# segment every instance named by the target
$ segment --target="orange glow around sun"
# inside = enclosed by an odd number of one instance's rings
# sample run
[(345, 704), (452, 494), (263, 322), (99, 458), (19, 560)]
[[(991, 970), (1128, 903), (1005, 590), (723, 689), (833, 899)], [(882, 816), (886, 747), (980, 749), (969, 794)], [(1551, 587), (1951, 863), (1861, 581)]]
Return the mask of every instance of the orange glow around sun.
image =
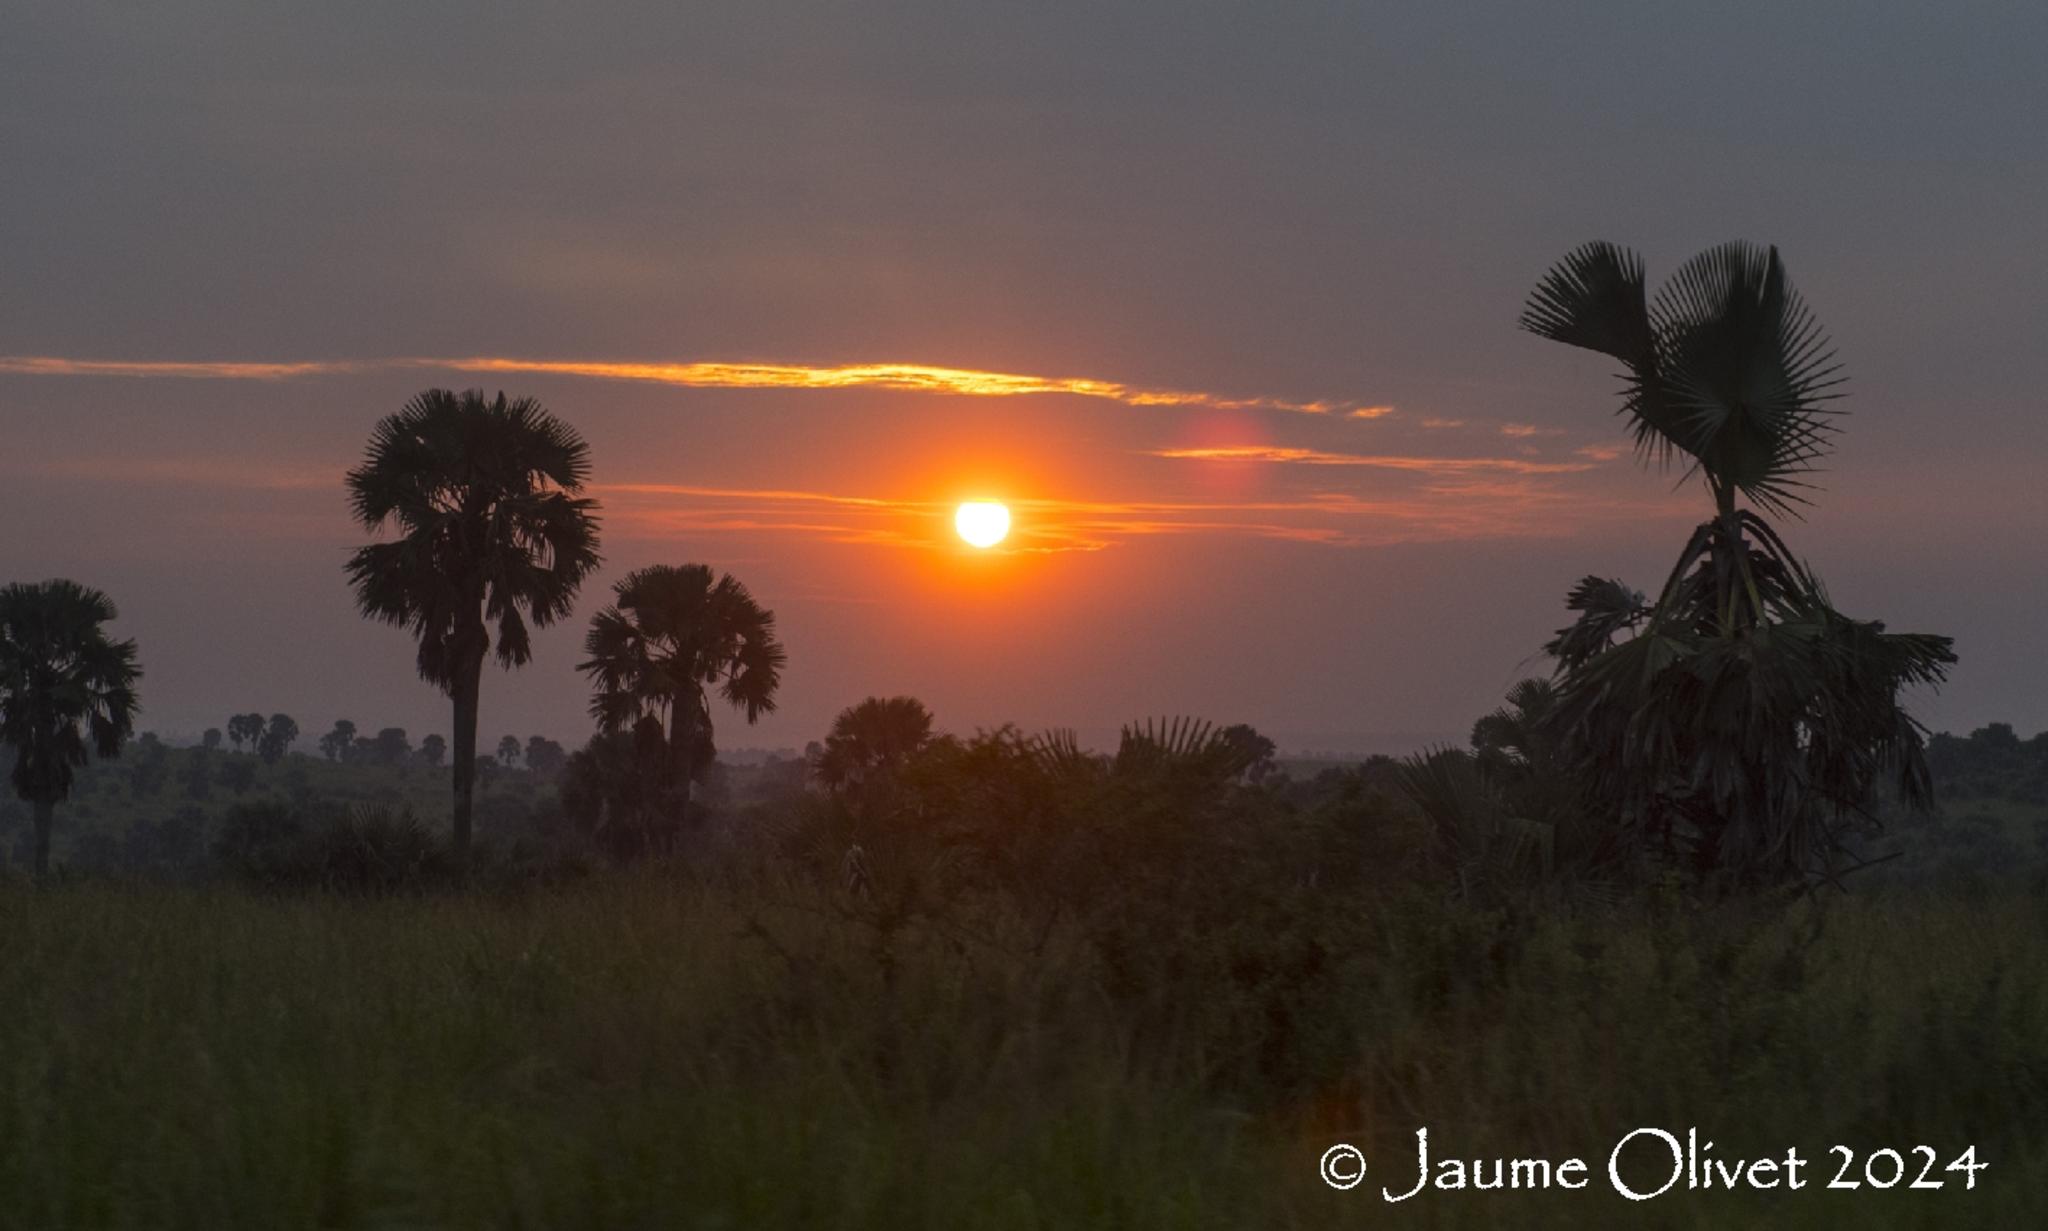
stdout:
[(1007, 506), (995, 501), (978, 500), (965, 502), (958, 506), (954, 520), (955, 528), (961, 539), (979, 549), (991, 548), (1002, 542), (1009, 533), (1011, 516)]

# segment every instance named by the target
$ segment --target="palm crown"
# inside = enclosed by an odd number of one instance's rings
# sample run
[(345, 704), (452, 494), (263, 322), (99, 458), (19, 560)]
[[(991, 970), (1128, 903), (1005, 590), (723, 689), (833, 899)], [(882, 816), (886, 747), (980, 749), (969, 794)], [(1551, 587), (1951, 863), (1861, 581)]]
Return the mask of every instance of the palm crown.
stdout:
[(774, 614), (757, 603), (742, 583), (701, 564), (647, 567), (629, 574), (615, 585), (615, 602), (595, 615), (585, 643), (587, 659), (580, 667), (594, 682), (592, 713), (606, 734), (630, 729), (648, 718), (665, 725), (669, 753), (665, 776), (687, 809), (688, 781), (708, 759), (711, 734), (710, 697), (713, 693), (740, 710), (750, 724), (772, 710), (787, 652), (775, 638)]
[(347, 565), (363, 614), (408, 628), (419, 639), (419, 671), (430, 683), (451, 687), (465, 649), (480, 655), (489, 644), (484, 621), (495, 627), (497, 657), (507, 668), (525, 664), (531, 656), (527, 619), (542, 627), (568, 615), (581, 582), (599, 563), (595, 501), (578, 496), (589, 474), (588, 448), (579, 435), (533, 400), (433, 389), (419, 395), (376, 427), (363, 463), (346, 476), (353, 509), (363, 527), (374, 531), (394, 523), (401, 537), (360, 548)]
[(111, 641), (102, 626), (116, 618), (116, 607), (104, 593), (64, 579), (32, 584), (15, 583), (0, 589), (0, 741), (16, 749), (11, 782), (16, 793), (36, 806), (36, 869), (39, 876), (47, 871), (50, 815), (55, 803), (68, 795), (76, 768), (85, 764), (90, 753), (112, 758), (132, 731), (138, 704), (135, 686), (141, 674), (133, 641)]
[(1640, 255), (1607, 242), (1589, 243), (1567, 255), (1538, 284), (1520, 321), (1523, 328), (1543, 337), (1610, 355), (1626, 367), (1623, 407), (1639, 449), (1646, 457), (1668, 462), (1674, 451), (1689, 457), (1725, 512), (1737, 491), (1759, 507), (1785, 513), (1804, 500), (1805, 477), (1829, 447), (1835, 411), (1828, 407), (1841, 380), (1828, 339), (1796, 290), (1790, 286), (1777, 250), (1737, 241), (1706, 250), (1683, 264), (1649, 302)]

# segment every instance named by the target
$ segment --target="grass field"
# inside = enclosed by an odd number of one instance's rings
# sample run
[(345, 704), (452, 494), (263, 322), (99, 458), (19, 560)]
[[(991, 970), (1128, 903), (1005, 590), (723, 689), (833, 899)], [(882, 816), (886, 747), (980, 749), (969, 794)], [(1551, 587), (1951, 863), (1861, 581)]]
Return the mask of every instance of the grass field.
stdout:
[[(1965, 901), (1886, 894), (1794, 907), (1789, 915), (1645, 909), (1570, 923), (1362, 906), (1310, 1020), (1276, 1022), (1261, 1036), (1213, 1002), (1234, 992), (1180, 982), (1169, 996), (1121, 992), (1087, 935), (1027, 924), (994, 899), (976, 904), (958, 930), (882, 933), (816, 889), (648, 873), (543, 892), (383, 899), (263, 898), (232, 890), (78, 885), (0, 894), (0, 1226), (978, 1227), (1667, 1226), (2022, 1226), (2048, 1213), (2048, 905), (2024, 891)], [(1642, 1125), (1703, 1129), (1721, 1158), (1798, 1147), (1820, 1174), (1800, 1193), (1683, 1193), (1631, 1206), (1600, 1180), (1611, 1143)], [(1586, 1157), (1597, 1182), (1584, 1192), (1436, 1192), (1390, 1207), (1377, 1190), (1413, 1183), (1413, 1130), (1427, 1125), (1440, 1155)], [(1990, 1163), (1974, 1190), (1851, 1192), (1824, 1189), (1837, 1141), (1862, 1151), (1923, 1144)], [(1305, 1085), (1250, 1080), (1244, 1051), (1302, 1031), (1335, 1032), (1344, 1061)], [(1317, 1156), (1341, 1139), (1375, 1160), (1367, 1185), (1334, 1194), (1315, 1177)]]

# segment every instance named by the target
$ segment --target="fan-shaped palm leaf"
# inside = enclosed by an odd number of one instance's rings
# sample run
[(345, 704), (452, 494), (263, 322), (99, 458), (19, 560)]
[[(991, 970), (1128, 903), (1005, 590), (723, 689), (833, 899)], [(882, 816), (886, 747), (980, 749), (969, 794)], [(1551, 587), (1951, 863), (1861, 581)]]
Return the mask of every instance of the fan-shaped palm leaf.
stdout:
[(1737, 491), (1761, 507), (1783, 512), (1802, 502), (1806, 476), (1824, 454), (1835, 429), (1828, 406), (1841, 379), (1825, 334), (1787, 278), (1776, 249), (1735, 242), (1702, 252), (1681, 266), (1646, 308), (1641, 257), (1606, 242), (1588, 244), (1569, 254), (1537, 284), (1521, 319), (1522, 328), (1543, 337), (1608, 354), (1626, 367), (1622, 411), (1644, 456), (1662, 461), (1681, 451), (1704, 477), (1723, 511)]

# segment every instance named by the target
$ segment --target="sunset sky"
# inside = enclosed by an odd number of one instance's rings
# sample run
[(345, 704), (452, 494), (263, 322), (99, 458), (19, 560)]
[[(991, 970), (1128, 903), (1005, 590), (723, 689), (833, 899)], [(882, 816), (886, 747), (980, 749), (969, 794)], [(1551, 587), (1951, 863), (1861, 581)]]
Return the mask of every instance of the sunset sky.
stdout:
[[(340, 486), (375, 421), (430, 384), (536, 395), (591, 442), (607, 564), (571, 623), (543, 635), (526, 670), (485, 675), (481, 735), (587, 736), (580, 637), (617, 576), (646, 563), (699, 561), (736, 574), (775, 612), (791, 656), (779, 713), (752, 732), (721, 711), (720, 745), (799, 746), (864, 695), (916, 694), (954, 731), (1011, 720), (1102, 733), (1149, 713), (1250, 722), (1291, 748), (1382, 749), (1462, 732), (1539, 658), (1571, 583), (1591, 572), (1656, 586), (1707, 499), (1627, 454), (1608, 362), (1516, 331), (1522, 299), (1553, 260), (1593, 237), (1640, 248), (1657, 280), (1698, 249), (1735, 237), (1777, 244), (1847, 365), (1850, 418), (1815, 508), (1788, 532), (1848, 613), (1955, 637), (1961, 665), (1917, 710), (1935, 727), (2048, 726), (2048, 499), (2041, 276), (2048, 202), (2048, 10), (2038, 5), (1500, 5), (1450, 13), (1364, 4), (629, 5), (597, 20), (580, 6), (9, 5), (0, 66), (0, 581), (67, 576), (110, 592), (144, 662), (142, 727), (192, 735), (240, 710), (289, 711), (311, 737), (336, 719), (446, 732), (447, 702), (416, 678), (406, 636), (358, 619), (340, 565), (359, 542)], [(1003, 548), (978, 554), (951, 532), (957, 502), (1004, 500), (1016, 522)]]

